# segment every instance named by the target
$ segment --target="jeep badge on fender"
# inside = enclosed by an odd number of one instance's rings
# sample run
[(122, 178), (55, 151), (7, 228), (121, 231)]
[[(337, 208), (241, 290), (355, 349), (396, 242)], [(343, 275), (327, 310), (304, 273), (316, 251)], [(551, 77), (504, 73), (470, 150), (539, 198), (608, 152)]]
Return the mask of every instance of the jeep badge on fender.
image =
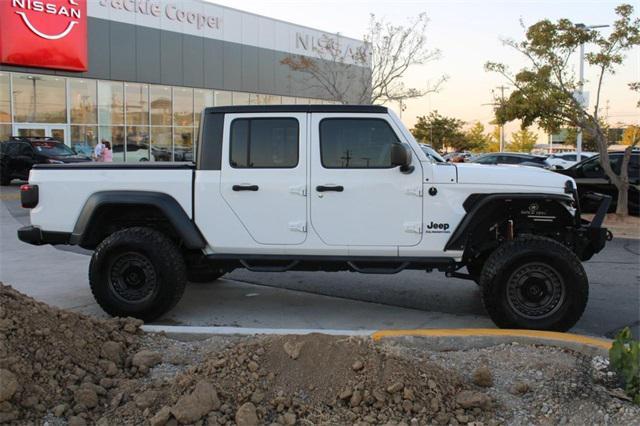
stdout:
[[(499, 167), (457, 163), (442, 167), (430, 160), (396, 115), (381, 105), (255, 105), (205, 108), (202, 117), (196, 163), (100, 163), (35, 165), (23, 190), (24, 207), (30, 208), (31, 225), (19, 229), (18, 238), (30, 244), (72, 244), (93, 251), (89, 269), (89, 284), (99, 305), (109, 314), (153, 320), (170, 311), (182, 297), (187, 281), (211, 281), (237, 268), (263, 272), (297, 270), (345, 270), (364, 273), (395, 273), (405, 269), (439, 271), (478, 282), (484, 305), (493, 321), (500, 327), (567, 331), (579, 320), (587, 304), (588, 280), (581, 263), (603, 249), (609, 233), (601, 224), (611, 198), (599, 196), (603, 207), (590, 223), (581, 218), (573, 179), (533, 167)], [(427, 183), (438, 187), (437, 198), (429, 195)], [(73, 182), (73, 192), (60, 182)], [(447, 218), (445, 222), (423, 218)]]

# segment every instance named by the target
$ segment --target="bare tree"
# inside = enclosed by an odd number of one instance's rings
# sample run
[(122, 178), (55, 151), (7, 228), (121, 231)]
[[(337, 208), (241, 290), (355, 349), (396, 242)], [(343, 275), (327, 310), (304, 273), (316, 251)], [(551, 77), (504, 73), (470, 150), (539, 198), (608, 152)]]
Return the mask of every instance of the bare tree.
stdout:
[[(640, 19), (633, 19), (633, 6), (621, 5), (615, 8), (618, 18), (613, 24), (613, 30), (609, 36), (603, 36), (597, 31), (577, 25), (566, 19), (561, 19), (555, 23), (543, 20), (527, 28), (525, 40), (520, 42), (509, 40), (504, 42), (523, 54), (531, 64), (514, 75), (503, 63), (487, 62), (485, 69), (503, 74), (515, 88), (507, 100), (501, 102), (496, 111), (497, 120), (502, 124), (517, 119), (522, 120), (522, 126), (526, 127), (536, 122), (545, 130), (554, 131), (563, 126), (579, 128), (593, 135), (600, 157), (600, 163), (604, 171), (618, 190), (618, 196), (616, 214), (628, 215), (628, 195), (629, 185), (628, 166), (634, 146), (638, 143), (637, 137), (626, 149), (619, 174), (612, 169), (608, 152), (609, 139), (599, 116), (602, 89), (605, 76), (614, 72), (623, 62), (625, 52), (640, 44)], [(586, 55), (586, 62), (597, 69), (597, 79), (595, 83), (595, 103), (591, 111), (577, 94), (581, 88), (569, 66), (569, 61), (581, 44), (591, 45), (594, 50)], [(638, 88), (632, 84), (629, 88), (633, 90)]]
[(406, 87), (402, 80), (407, 70), (414, 65), (421, 65), (440, 58), (440, 50), (427, 48), (426, 28), (429, 20), (424, 12), (410, 20), (406, 26), (394, 25), (383, 19), (377, 19), (375, 15), (371, 14), (368, 32), (364, 37), (364, 45), (355, 46), (339, 35), (335, 36), (323, 35), (312, 47), (315, 58), (302, 55), (289, 55), (281, 61), (292, 70), (300, 72), (304, 79), (304, 83), (310, 87), (319, 89), (332, 99), (345, 104), (361, 104), (395, 102), (402, 102), (408, 99), (421, 97), (428, 93), (436, 92), (445, 80), (445, 76), (439, 77), (434, 85), (424, 88)]

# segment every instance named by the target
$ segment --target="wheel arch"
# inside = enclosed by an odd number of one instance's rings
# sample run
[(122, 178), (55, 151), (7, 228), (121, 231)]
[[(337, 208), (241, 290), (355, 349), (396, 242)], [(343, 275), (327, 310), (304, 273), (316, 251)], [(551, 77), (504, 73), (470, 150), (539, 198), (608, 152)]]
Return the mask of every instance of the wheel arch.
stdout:
[[(524, 225), (541, 233), (558, 232), (576, 224), (576, 219), (565, 206), (574, 202), (573, 198), (567, 194), (521, 193), (511, 193), (509, 194), (472, 194), (464, 201), (463, 206), (467, 213), (451, 235), (445, 247), (445, 251), (450, 250), (464, 251), (466, 256), (470, 246), (477, 242), (478, 238), (486, 235), (490, 227), (510, 219), (518, 221), (520, 225)], [(534, 211), (529, 211), (534, 205), (538, 208)]]
[[(85, 203), (78, 217), (69, 241), (84, 248), (93, 249), (105, 238), (115, 230), (131, 226), (147, 225), (150, 223), (167, 231), (187, 248), (192, 250), (205, 248), (206, 243), (201, 233), (177, 200), (170, 195), (165, 193), (149, 191), (134, 191), (119, 190), (115, 191), (102, 191), (92, 194)], [(140, 213), (144, 210), (144, 216)]]

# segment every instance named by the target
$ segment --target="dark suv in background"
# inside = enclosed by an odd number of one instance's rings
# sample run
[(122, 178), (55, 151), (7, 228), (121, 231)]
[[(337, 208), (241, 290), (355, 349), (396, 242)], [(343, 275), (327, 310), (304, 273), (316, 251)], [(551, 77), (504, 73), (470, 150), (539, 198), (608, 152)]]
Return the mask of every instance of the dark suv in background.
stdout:
[(13, 179), (18, 179), (27, 180), (31, 169), (34, 164), (52, 164), (90, 162), (91, 158), (78, 154), (63, 143), (54, 138), (12, 137), (9, 141), (0, 142), (0, 185), (5, 186), (10, 184)]
[[(606, 175), (600, 163), (600, 155), (596, 155), (565, 170), (556, 170), (556, 172), (573, 178), (576, 182), (582, 210), (586, 212), (594, 212), (598, 206), (598, 202), (585, 195), (591, 192), (609, 195), (613, 198), (608, 212), (615, 212), (617, 202), (618, 192), (615, 186)], [(629, 214), (636, 215), (640, 215), (640, 150), (634, 150), (631, 156), (628, 169), (629, 181), (630, 185), (628, 195)], [(617, 174), (621, 173), (620, 172), (624, 152), (609, 152), (610, 164), (613, 170)]]

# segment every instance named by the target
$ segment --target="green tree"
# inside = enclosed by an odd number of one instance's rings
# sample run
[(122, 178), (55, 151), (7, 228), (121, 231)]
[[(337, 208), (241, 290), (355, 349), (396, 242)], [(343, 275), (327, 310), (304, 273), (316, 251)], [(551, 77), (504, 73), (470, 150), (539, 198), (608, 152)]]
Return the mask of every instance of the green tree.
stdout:
[(640, 137), (640, 126), (636, 125), (629, 125), (624, 130), (621, 143), (624, 145), (631, 146), (638, 144)]
[(500, 150), (500, 127), (495, 125), (489, 137), (489, 142), (486, 147), (485, 151), (488, 152), (499, 152)]
[(485, 133), (485, 128), (483, 124), (477, 121), (465, 134), (466, 141), (469, 148), (468, 149), (472, 151), (477, 152), (486, 151), (488, 146), (491, 142), (491, 135)]
[[(628, 191), (629, 187), (628, 164), (631, 156), (632, 145), (626, 150), (619, 175), (611, 167), (607, 149), (608, 136), (600, 124), (599, 115), (601, 92), (605, 76), (614, 72), (624, 62), (624, 53), (635, 46), (640, 45), (640, 19), (633, 18), (634, 8), (630, 5), (624, 4), (615, 8), (617, 18), (608, 37), (582, 25), (576, 25), (567, 19), (561, 19), (554, 23), (548, 20), (539, 21), (527, 29), (524, 41), (519, 42), (508, 40), (504, 42), (523, 54), (530, 64), (514, 75), (504, 63), (488, 62), (484, 67), (489, 71), (500, 73), (515, 87), (508, 98), (497, 107), (496, 118), (500, 124), (520, 119), (524, 128), (536, 123), (545, 130), (554, 132), (563, 127), (576, 127), (593, 134), (600, 157), (601, 166), (618, 190), (617, 215), (628, 215)], [(569, 64), (571, 58), (583, 43), (591, 52), (585, 56), (587, 64), (597, 68), (596, 86), (592, 97), (596, 100), (591, 112), (576, 94), (581, 88)]]
[(441, 151), (446, 147), (451, 147), (458, 150), (460, 146), (466, 145), (465, 138), (462, 129), (464, 122), (456, 118), (441, 116), (436, 109), (429, 114), (430, 115), (417, 117), (418, 121), (410, 131), (417, 140), (423, 143), (429, 144), (435, 149)]
[(511, 142), (508, 143), (506, 147), (508, 151), (523, 152), (530, 152), (534, 147), (538, 140), (538, 135), (525, 128), (511, 134)]

